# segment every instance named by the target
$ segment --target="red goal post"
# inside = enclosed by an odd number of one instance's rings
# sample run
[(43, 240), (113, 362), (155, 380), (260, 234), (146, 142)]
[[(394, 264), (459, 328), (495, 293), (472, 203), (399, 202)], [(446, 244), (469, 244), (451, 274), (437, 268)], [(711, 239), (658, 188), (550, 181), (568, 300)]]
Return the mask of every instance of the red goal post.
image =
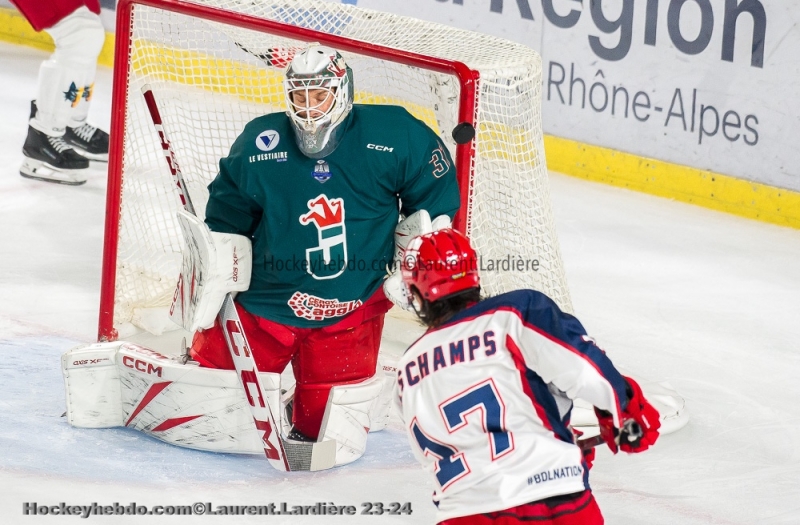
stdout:
[[(285, 110), (279, 91), (280, 68), (272, 68), (256, 55), (317, 42), (339, 49), (355, 71), (356, 102), (400, 104), (433, 127), (454, 155), (462, 202), (454, 226), (470, 235), (481, 255), (509, 266), (500, 277), (482, 272), (484, 287), (491, 294), (522, 287), (535, 287), (552, 296), (565, 310), (571, 308), (549, 202), (539, 108), (541, 101), (541, 62), (534, 50), (499, 39), (399, 16), (316, 0), (300, 0), (275, 4), (230, 0), (121, 0), (118, 4), (107, 205), (98, 339), (110, 341), (139, 329), (158, 332), (170, 301), (179, 270), (181, 240), (174, 213), (180, 206), (154, 130), (143, 111), (140, 88), (145, 83), (152, 85), (193, 199), (206, 203), (205, 187), (216, 173), (215, 165), (247, 122), (259, 114)], [(454, 125), (465, 122), (476, 128), (477, 136), (465, 144), (456, 144), (451, 135)], [(528, 263), (538, 260), (536, 270)]]

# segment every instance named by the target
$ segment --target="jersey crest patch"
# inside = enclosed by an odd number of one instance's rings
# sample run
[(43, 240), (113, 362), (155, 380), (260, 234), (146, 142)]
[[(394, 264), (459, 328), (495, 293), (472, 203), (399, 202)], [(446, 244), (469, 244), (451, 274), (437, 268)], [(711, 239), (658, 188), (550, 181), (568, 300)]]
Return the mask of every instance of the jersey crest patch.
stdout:
[(274, 130), (265, 130), (258, 135), (255, 141), (255, 143), (258, 149), (265, 152), (271, 151), (277, 147), (280, 141), (280, 136), (278, 132)]
[(345, 316), (359, 307), (364, 303), (360, 300), (341, 302), (337, 299), (325, 299), (297, 291), (292, 296), (287, 303), (292, 309), (296, 316), (313, 321), (320, 321), (329, 318)]
[(320, 280), (336, 278), (343, 273), (348, 261), (345, 221), (345, 206), (342, 198), (329, 199), (324, 193), (308, 201), (309, 212), (300, 216), (299, 220), (302, 225), (308, 225), (312, 223), (316, 226), (318, 235), (318, 246), (306, 249), (307, 272), (314, 278)]
[(324, 183), (331, 178), (332, 173), (329, 164), (324, 160), (317, 160), (311, 175), (320, 183)]

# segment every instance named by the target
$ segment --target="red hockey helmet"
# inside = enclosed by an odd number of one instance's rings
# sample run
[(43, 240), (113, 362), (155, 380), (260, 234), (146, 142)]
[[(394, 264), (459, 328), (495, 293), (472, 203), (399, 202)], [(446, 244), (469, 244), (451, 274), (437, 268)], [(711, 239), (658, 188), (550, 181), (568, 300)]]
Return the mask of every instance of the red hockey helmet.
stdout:
[(431, 302), (464, 290), (479, 287), (478, 262), (476, 253), (465, 236), (456, 230), (444, 229), (413, 238), (408, 244), (403, 257), (402, 278), (410, 292), (412, 286), (416, 288), (424, 299)]

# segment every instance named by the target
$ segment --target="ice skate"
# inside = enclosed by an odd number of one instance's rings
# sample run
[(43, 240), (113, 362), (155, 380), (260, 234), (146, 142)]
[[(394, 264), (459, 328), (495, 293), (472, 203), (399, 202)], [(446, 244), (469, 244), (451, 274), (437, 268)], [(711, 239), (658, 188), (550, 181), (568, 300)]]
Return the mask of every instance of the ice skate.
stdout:
[(25, 159), (20, 169), (20, 174), (24, 177), (39, 180), (69, 185), (79, 185), (86, 182), (86, 176), (89, 166), (89, 161), (78, 153), (60, 137), (50, 136), (29, 126), (28, 133), (23, 149)]
[(78, 127), (67, 127), (64, 137), (65, 142), (73, 148), (80, 155), (92, 161), (108, 162), (109, 152), (109, 135), (104, 131), (86, 123)]
[[(106, 132), (87, 123), (77, 127), (67, 127), (63, 137), (64, 141), (76, 151), (80, 155), (91, 161), (108, 162), (109, 142), (109, 136)], [(36, 101), (32, 99), (31, 104), (30, 119), (35, 118), (38, 110)]]

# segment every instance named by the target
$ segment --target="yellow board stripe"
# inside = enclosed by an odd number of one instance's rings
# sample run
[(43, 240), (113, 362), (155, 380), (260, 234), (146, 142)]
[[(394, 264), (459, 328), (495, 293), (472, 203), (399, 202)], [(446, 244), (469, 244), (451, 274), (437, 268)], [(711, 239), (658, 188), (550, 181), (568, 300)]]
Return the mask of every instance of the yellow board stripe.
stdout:
[[(47, 51), (53, 51), (55, 47), (52, 38), (45, 32), (36, 32), (22, 15), (15, 9), (0, 7), (0, 41), (23, 45)], [(106, 31), (106, 38), (101, 52), (98, 58), (98, 64), (112, 68), (114, 52), (114, 34)]]
[(577, 177), (643, 192), (774, 224), (800, 229), (800, 193), (715, 173), (709, 171), (648, 158), (552, 136), (545, 136), (545, 148), (549, 169)]
[[(693, 204), (769, 223), (800, 229), (800, 193), (740, 179), (704, 170), (657, 160), (553, 136), (545, 135), (545, 147), (548, 169), (565, 174)], [(15, 9), (0, 8), (0, 40), (50, 51), (54, 49), (53, 41), (45, 32), (37, 33)], [(97, 63), (109, 67), (113, 65), (114, 35), (106, 32), (106, 39)], [(435, 126), (435, 119), (420, 108), (416, 116)], [(267, 80), (256, 75), (255, 82)], [(362, 102), (371, 101), (365, 93)], [(485, 133), (491, 134), (491, 130), (479, 130)]]

